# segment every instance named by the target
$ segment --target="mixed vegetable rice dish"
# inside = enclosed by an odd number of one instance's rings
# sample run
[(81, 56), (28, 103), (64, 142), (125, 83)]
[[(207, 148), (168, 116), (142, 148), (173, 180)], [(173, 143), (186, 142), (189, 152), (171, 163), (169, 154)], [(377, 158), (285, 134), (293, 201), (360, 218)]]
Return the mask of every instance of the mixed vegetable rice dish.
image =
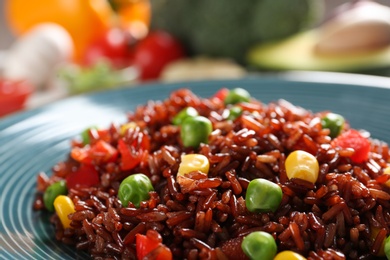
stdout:
[(186, 88), (173, 91), (165, 100), (147, 102), (128, 114), (128, 122), (121, 124), (112, 123), (108, 128), (90, 127), (71, 142), (71, 151), (67, 159), (53, 166), (51, 174), (39, 173), (37, 179), (37, 195), (33, 208), (53, 212), (50, 220), (54, 228), (53, 235), (61, 243), (73, 246), (78, 250), (86, 251), (93, 259), (320, 259), (363, 259), (390, 256), (390, 180), (389, 149), (387, 144), (372, 137), (366, 130), (351, 128), (347, 118), (329, 111), (313, 112), (282, 100), (266, 104), (254, 98), (244, 89), (221, 89), (211, 97), (199, 97)]

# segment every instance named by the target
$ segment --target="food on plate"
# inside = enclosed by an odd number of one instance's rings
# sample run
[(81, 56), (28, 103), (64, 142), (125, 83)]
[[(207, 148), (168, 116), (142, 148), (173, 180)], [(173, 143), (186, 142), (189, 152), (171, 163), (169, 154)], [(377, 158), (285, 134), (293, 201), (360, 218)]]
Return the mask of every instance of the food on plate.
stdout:
[(241, 62), (245, 61), (245, 53), (252, 45), (285, 38), (313, 25), (320, 19), (323, 11), (323, 0), (314, 1), (308, 0), (291, 0), (287, 2), (282, 0), (253, 0), (241, 2), (233, 1), (215, 0), (211, 1), (201, 0), (194, 4), (190, 1), (174, 0), (151, 0), (152, 16), (151, 28), (165, 30), (177, 37), (186, 47), (190, 54), (204, 55), (214, 57), (222, 57), (234, 59)]
[(319, 70), (353, 72), (369, 72), (374, 73), (389, 67), (390, 63), (390, 7), (372, 1), (364, 0), (352, 1), (341, 6), (335, 10), (334, 15), (315, 28), (282, 40), (254, 46), (248, 53), (247, 59), (250, 64), (258, 68), (280, 70), (289, 70), (293, 69), (304, 70)]
[[(50, 177), (41, 172), (37, 178), (37, 197), (33, 208), (41, 210), (56, 208), (50, 219), (54, 227), (53, 235), (60, 242), (88, 252), (92, 258), (148, 259), (356, 259), (383, 256), (389, 251), (390, 193), (389, 145), (370, 136), (368, 132), (352, 128), (347, 119), (328, 111), (312, 112), (283, 100), (264, 103), (252, 97), (247, 90), (222, 88), (211, 97), (201, 97), (184, 88), (175, 90), (164, 100), (146, 102), (128, 114), (128, 122), (112, 124), (105, 128), (91, 126), (72, 141), (69, 156), (54, 166)], [(186, 134), (189, 130), (191, 139)]]

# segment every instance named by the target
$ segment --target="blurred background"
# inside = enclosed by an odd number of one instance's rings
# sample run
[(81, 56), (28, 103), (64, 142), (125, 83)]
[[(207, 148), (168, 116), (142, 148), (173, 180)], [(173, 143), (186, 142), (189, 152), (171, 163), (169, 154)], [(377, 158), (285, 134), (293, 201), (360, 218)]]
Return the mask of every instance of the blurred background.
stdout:
[(90, 1), (70, 0), (66, 1), (52, 0), (27, 1), (23, 0), (0, 0), (0, 116), (9, 114), (24, 108), (32, 108), (72, 95), (124, 86), (129, 87), (141, 82), (158, 80), (167, 82), (178, 81), (243, 77), (252, 73), (268, 73), (298, 70), (331, 71), (390, 76), (390, 1), (347, 0), (253, 0), (240, 3), (236, 1), (216, 0), (212, 1), (200, 0), (196, 2), (181, 0), (102, 0)]

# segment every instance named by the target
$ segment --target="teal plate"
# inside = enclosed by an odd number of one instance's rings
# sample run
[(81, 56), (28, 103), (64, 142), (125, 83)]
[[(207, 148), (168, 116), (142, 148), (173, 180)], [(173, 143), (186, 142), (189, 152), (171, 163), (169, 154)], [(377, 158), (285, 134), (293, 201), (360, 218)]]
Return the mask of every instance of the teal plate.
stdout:
[(390, 143), (390, 79), (381, 77), (334, 73), (308, 72), (291, 73), (241, 79), (165, 84), (153, 83), (131, 88), (126, 88), (69, 98), (53, 104), (5, 118), (0, 121), (0, 258), (9, 259), (88, 259), (88, 255), (83, 252), (78, 252), (73, 248), (62, 245), (55, 241), (53, 228), (49, 223), (49, 213), (33, 211), (32, 207), (34, 198), (37, 172), (44, 171), (50, 174), (51, 167), (57, 162), (66, 158), (70, 145), (70, 140), (78, 135), (82, 130), (91, 125), (108, 126), (110, 122), (124, 122), (126, 118), (126, 111), (134, 110), (137, 105), (143, 104), (150, 100), (159, 100), (167, 98), (172, 90), (185, 87), (189, 88), (195, 93), (204, 97), (209, 97), (222, 87), (232, 88), (237, 87), (245, 88), (256, 98), (266, 103), (280, 99), (284, 99), (294, 104), (316, 112), (324, 110), (330, 110), (343, 115), (354, 128), (364, 129), (370, 132), (372, 136)]

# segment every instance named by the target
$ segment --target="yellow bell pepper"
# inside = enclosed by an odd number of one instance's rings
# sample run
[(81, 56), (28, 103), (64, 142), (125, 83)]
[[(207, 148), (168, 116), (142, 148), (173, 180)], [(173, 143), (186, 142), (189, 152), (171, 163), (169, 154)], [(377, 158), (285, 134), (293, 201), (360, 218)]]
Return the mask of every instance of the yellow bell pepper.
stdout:
[(50, 22), (59, 24), (67, 30), (72, 37), (75, 51), (74, 56), (76, 61), (80, 60), (85, 50), (89, 44), (98, 38), (111, 27), (112, 23), (113, 12), (109, 4), (106, 0), (37, 0), (33, 1), (17, 0), (7, 0), (5, 3), (6, 19), (11, 28), (17, 36), (23, 34), (36, 25), (40, 23)]

